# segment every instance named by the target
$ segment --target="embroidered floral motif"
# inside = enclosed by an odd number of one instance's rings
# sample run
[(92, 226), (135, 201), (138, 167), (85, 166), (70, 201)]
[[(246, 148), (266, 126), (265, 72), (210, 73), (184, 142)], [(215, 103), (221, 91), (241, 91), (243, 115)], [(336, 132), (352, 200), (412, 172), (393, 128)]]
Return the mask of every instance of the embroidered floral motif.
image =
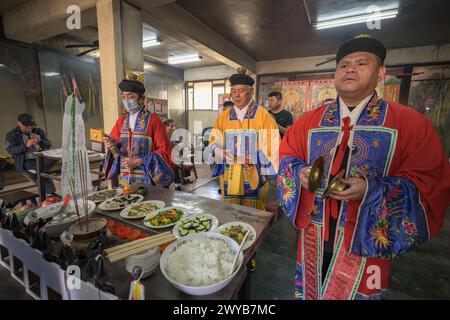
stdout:
[(375, 95), (374, 97), (369, 104), (367, 108), (366, 114), (364, 116), (361, 120), (364, 122), (375, 122), (380, 120), (381, 106), (381, 102), (382, 100), (377, 98)]
[(146, 126), (147, 121), (146, 120), (146, 112), (142, 112), (139, 117), (138, 122), (138, 128), (139, 130), (143, 130)]
[(378, 174), (375, 169), (371, 169), (368, 164), (364, 164), (364, 165), (358, 167), (356, 166), (351, 166), (350, 169), (349, 176), (354, 177), (373, 177), (378, 176)]
[(283, 190), (283, 203), (285, 204), (293, 199), (294, 195), (295, 182), (293, 177), (292, 172), (290, 169), (291, 166), (287, 166), (284, 168), (284, 172), (279, 175), (277, 179), (277, 183), (278, 183), (280, 189)]
[(329, 123), (335, 123), (339, 121), (337, 117), (337, 105), (336, 103), (332, 103), (329, 107), (327, 112), (324, 117), (324, 122)]
[[(385, 187), (385, 196), (382, 203), (382, 207), (377, 219), (376, 225), (370, 230), (371, 238), (375, 242), (375, 246), (381, 249), (388, 249), (392, 243), (389, 239), (389, 232), (400, 233), (400, 231), (392, 227), (391, 227), (393, 220), (402, 218), (401, 212), (402, 214), (406, 210), (402, 210), (404, 201), (403, 192), (400, 187), (398, 181), (396, 185), (391, 185)], [(416, 231), (414, 224), (410, 225), (408, 221), (403, 221), (402, 224), (406, 229), (406, 233), (409, 235)], [(387, 187), (390, 190), (386, 190)]]
[(416, 234), (417, 233), (417, 229), (415, 224), (413, 223), (411, 223), (406, 220), (405, 219), (402, 223), (402, 226), (404, 226), (406, 230), (406, 233), (410, 235), (412, 234)]
[(390, 246), (390, 242), (388, 238), (388, 225), (383, 225), (383, 223), (380, 223), (378, 227), (374, 228), (370, 231), (372, 241), (373, 240), (375, 240), (375, 246), (386, 249)]
[(297, 262), (296, 264), (295, 275), (295, 290), (294, 295), (295, 299), (302, 300), (303, 298), (303, 277), (302, 266), (301, 264)]

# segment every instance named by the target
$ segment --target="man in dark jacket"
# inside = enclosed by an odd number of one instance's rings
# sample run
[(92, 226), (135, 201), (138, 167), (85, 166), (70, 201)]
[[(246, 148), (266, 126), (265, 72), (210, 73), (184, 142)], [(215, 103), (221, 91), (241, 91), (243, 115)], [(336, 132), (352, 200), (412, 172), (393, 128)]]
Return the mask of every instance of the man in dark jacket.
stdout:
[[(28, 172), (27, 176), (32, 177), (35, 181), (36, 175), (30, 175), (29, 170), (36, 170), (36, 160), (33, 153), (39, 151), (51, 149), (51, 143), (47, 138), (45, 132), (41, 129), (36, 127), (36, 124), (33, 117), (30, 114), (24, 113), (18, 116), (17, 121), (17, 127), (6, 134), (6, 140), (5, 145), (8, 152), (13, 157), (15, 162), (14, 165), (15, 170), (19, 172)], [(55, 187), (53, 181), (46, 178), (42, 178), (47, 195), (55, 193)], [(43, 168), (42, 168), (44, 172), (48, 171), (56, 161), (44, 159)]]

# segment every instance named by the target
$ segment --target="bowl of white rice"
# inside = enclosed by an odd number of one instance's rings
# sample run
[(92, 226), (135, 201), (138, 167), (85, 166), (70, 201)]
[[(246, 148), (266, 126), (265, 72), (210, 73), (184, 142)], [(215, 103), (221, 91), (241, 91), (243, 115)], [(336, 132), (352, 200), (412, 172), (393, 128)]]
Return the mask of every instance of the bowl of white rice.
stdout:
[(175, 287), (181, 291), (191, 295), (205, 295), (212, 294), (222, 289), (230, 283), (236, 275), (240, 268), (243, 262), (243, 254), (241, 250), (236, 267), (230, 275), (230, 272), (235, 255), (240, 248), (236, 241), (224, 235), (212, 232), (205, 232), (191, 235), (181, 238), (169, 245), (162, 254), (160, 261), (160, 267), (163, 274), (168, 281)]

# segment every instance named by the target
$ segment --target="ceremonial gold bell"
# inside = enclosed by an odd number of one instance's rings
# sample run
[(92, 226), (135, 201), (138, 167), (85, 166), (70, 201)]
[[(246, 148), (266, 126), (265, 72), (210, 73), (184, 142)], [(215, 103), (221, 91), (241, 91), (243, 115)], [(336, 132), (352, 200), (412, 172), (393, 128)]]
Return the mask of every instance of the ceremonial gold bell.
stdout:
[(319, 186), (322, 180), (324, 172), (324, 158), (321, 156), (314, 161), (313, 165), (309, 170), (308, 184), (308, 188), (311, 192), (315, 192)]
[(322, 196), (322, 198), (326, 198), (334, 191), (341, 191), (345, 190), (346, 186), (346, 185), (342, 180), (345, 170), (341, 170), (331, 181), (328, 185), (324, 192)]

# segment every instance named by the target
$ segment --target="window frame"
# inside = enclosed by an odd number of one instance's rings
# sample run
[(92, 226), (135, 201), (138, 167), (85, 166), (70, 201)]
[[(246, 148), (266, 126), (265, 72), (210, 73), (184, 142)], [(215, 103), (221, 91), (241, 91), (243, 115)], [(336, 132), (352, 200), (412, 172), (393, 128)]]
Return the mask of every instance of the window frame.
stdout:
[[(192, 81), (186, 81), (185, 84), (187, 107), (187, 111), (217, 111), (219, 106), (214, 107), (214, 88), (223, 88), (223, 94), (226, 94), (228, 78), (221, 78), (217, 79), (198, 80)], [(195, 93), (194, 84), (197, 83), (211, 83), (211, 108), (207, 109), (199, 109), (195, 107)], [(192, 101), (189, 97), (189, 90), (192, 89)], [(190, 107), (192, 103), (192, 109)]]

